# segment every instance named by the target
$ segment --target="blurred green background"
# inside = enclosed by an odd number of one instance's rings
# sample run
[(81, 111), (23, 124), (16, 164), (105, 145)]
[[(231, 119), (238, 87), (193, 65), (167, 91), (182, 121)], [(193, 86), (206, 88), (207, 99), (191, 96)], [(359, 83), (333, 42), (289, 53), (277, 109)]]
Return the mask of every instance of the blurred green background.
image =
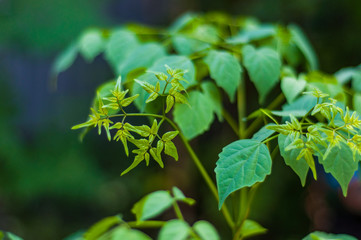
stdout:
[[(168, 189), (175, 184), (188, 195), (196, 199), (198, 203), (194, 208), (183, 206), (187, 219), (191, 222), (199, 218), (211, 221), (224, 233), (222, 220), (216, 209), (216, 205), (188, 157), (186, 153), (180, 153), (181, 162), (168, 161), (165, 170), (154, 167), (141, 167), (123, 177), (118, 176), (129, 164), (119, 143), (109, 143), (104, 136), (98, 137), (95, 132), (90, 133), (81, 144), (78, 140), (78, 132), (71, 131), (70, 127), (85, 120), (96, 86), (114, 77), (111, 70), (100, 56), (90, 65), (79, 57), (69, 70), (59, 76), (57, 90), (50, 88), (50, 69), (55, 56), (79, 35), (82, 30), (90, 26), (111, 27), (128, 22), (137, 22), (149, 25), (166, 26), (177, 17), (187, 11), (205, 12), (218, 10), (237, 15), (252, 15), (265, 22), (295, 23), (301, 26), (311, 41), (319, 58), (321, 70), (331, 74), (345, 66), (355, 66), (361, 63), (361, 1), (351, 0), (308, 0), (298, 1), (276, 0), (225, 0), (221, 1), (207, 0), (103, 0), (65, 0), (59, 1), (33, 0), (0, 0), (0, 201), (0, 229), (13, 232), (26, 239), (61, 239), (79, 230), (84, 229), (104, 217), (122, 212), (125, 219), (131, 220), (130, 207), (145, 194), (158, 189)], [(257, 196), (252, 217), (270, 229), (268, 236), (258, 239), (300, 239), (313, 229), (328, 231), (348, 233), (360, 238), (360, 214), (346, 206), (336, 191), (326, 185), (326, 178), (316, 183), (310, 183), (302, 189), (297, 178), (281, 161), (275, 161), (272, 175), (261, 188)], [(191, 142), (211, 173), (222, 147), (217, 139), (221, 138), (224, 143), (230, 142), (230, 130), (215, 122), (210, 132)], [(314, 216), (315, 208), (323, 211)], [(221, 132), (221, 136), (213, 134)]]

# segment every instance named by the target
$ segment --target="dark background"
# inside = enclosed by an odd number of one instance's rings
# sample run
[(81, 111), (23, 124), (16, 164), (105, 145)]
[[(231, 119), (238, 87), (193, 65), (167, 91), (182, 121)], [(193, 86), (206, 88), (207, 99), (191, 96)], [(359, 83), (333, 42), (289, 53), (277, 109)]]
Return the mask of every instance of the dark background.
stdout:
[[(93, 26), (112, 27), (129, 22), (137, 22), (149, 25), (166, 26), (184, 12), (191, 11), (197, 12), (222, 11), (235, 15), (252, 15), (264, 22), (295, 23), (301, 26), (313, 45), (319, 58), (320, 69), (328, 73), (333, 73), (343, 67), (361, 64), (361, 0), (304, 0), (300, 1), (278, 0), (246, 0), (242, 1), (228, 0), (219, 1), (205, 0), (125, 0), (121, 1), (71, 0), (52, 1), (40, 0), (0, 0), (0, 209), (0, 229), (13, 232), (26, 239), (61, 239), (79, 230), (88, 228), (91, 224), (106, 216), (123, 213), (125, 219), (132, 220), (129, 208), (145, 194), (158, 189), (168, 189), (175, 184), (189, 196), (197, 199), (197, 205), (191, 208), (181, 205), (188, 220), (205, 219), (214, 223), (222, 234), (228, 234), (214, 202), (186, 153), (180, 153), (181, 160), (176, 163), (169, 159), (164, 170), (154, 166), (147, 168), (143, 166), (123, 177), (118, 176), (131, 162), (124, 155), (122, 147), (119, 143), (109, 143), (104, 136), (97, 136), (95, 131), (89, 134), (81, 144), (78, 140), (78, 132), (71, 131), (70, 127), (85, 120), (96, 86), (114, 76), (101, 56), (89, 65), (80, 57), (71, 68), (59, 76), (57, 91), (50, 88), (50, 69), (55, 56), (80, 34), (85, 28)], [(270, 229), (267, 237), (258, 239), (300, 239), (314, 229), (339, 233), (349, 233), (360, 238), (360, 212), (339, 195), (339, 189), (328, 183), (327, 175), (316, 183), (309, 178), (305, 188), (301, 187), (298, 178), (279, 160), (275, 161), (272, 174), (261, 187), (254, 205), (252, 217)], [(226, 144), (233, 140), (228, 135), (231, 130), (215, 122), (210, 132), (191, 142), (211, 173), (221, 149), (220, 140)], [(361, 191), (355, 182), (356, 193)], [(213, 134), (222, 131), (221, 136)]]

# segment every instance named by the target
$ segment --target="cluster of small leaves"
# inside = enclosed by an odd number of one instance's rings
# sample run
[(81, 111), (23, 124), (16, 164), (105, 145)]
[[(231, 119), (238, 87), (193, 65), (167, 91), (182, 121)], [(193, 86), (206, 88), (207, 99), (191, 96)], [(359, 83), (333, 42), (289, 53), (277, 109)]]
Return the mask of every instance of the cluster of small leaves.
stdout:
[[(145, 125), (135, 126), (125, 121), (127, 117), (132, 115), (125, 111), (125, 108), (138, 98), (139, 94), (127, 97), (128, 89), (123, 91), (122, 88), (121, 77), (119, 77), (114, 87), (110, 92), (111, 96), (102, 98), (99, 93), (97, 94), (96, 109), (92, 108), (90, 118), (87, 122), (74, 126), (73, 129), (88, 127), (94, 127), (98, 126), (98, 133), (101, 134), (101, 129), (104, 128), (106, 132), (108, 140), (111, 141), (112, 137), (110, 132), (113, 128), (116, 132), (113, 137), (113, 140), (122, 141), (126, 155), (129, 156), (128, 142), (132, 143), (137, 148), (131, 151), (135, 154), (134, 162), (126, 169), (122, 172), (122, 176), (127, 173), (138, 165), (144, 160), (148, 167), (151, 156), (163, 169), (164, 165), (162, 158), (162, 152), (178, 161), (178, 156), (177, 149), (172, 141), (178, 134), (178, 131), (169, 131), (160, 136), (159, 131), (160, 126), (164, 122), (165, 114), (171, 110), (175, 103), (184, 103), (188, 104), (187, 100), (184, 94), (185, 90), (180, 81), (186, 81), (183, 77), (187, 71), (179, 69), (173, 69), (165, 65), (167, 74), (162, 72), (153, 72), (158, 80), (154, 87), (150, 82), (135, 80), (146, 92), (150, 94), (145, 103), (149, 103), (160, 97), (166, 100), (166, 106), (162, 120), (159, 123), (155, 118), (151, 126)], [(110, 118), (119, 116), (122, 116), (122, 121), (114, 123)], [(115, 112), (121, 112), (121, 114), (115, 115), (110, 114), (110, 111)], [(134, 137), (135, 132), (140, 138)]]
[[(267, 126), (267, 129), (275, 131), (286, 136), (290, 139), (286, 145), (280, 143), (281, 153), (285, 158), (289, 158), (290, 154), (294, 155), (297, 151), (296, 161), (305, 161), (311, 170), (315, 179), (317, 179), (317, 174), (315, 164), (315, 156), (317, 156), (320, 163), (324, 165), (325, 170), (330, 172), (339, 182), (342, 187), (344, 194), (346, 195), (348, 184), (353, 174), (357, 169), (357, 163), (360, 159), (361, 149), (361, 137), (360, 133), (361, 121), (356, 112), (351, 112), (347, 106), (345, 110), (335, 99), (329, 98), (329, 95), (322, 92), (318, 89), (315, 89), (311, 92), (304, 93), (317, 97), (317, 103), (300, 121), (292, 115), (290, 115), (291, 121), (284, 124), (278, 125)], [(291, 167), (300, 175), (300, 166), (296, 167), (295, 162)], [(279, 141), (286, 142), (285, 138), (279, 136)], [(317, 119), (317, 123), (312, 122), (311, 116)]]

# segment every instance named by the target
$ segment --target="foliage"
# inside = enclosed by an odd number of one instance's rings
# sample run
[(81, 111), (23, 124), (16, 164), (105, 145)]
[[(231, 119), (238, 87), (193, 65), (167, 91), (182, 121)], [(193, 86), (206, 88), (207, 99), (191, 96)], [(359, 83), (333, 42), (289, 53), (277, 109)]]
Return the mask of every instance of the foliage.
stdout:
[[(128, 157), (130, 145), (133, 162), (120, 175), (126, 174), (143, 162), (148, 166), (152, 159), (163, 169), (167, 155), (178, 161), (177, 147), (173, 142), (176, 137), (180, 138), (217, 201), (222, 212), (232, 231), (234, 239), (243, 239), (268, 231), (255, 221), (248, 219), (251, 204), (258, 186), (271, 173), (272, 163), (279, 151), (285, 162), (299, 177), (304, 187), (309, 170), (316, 181), (318, 173), (317, 169), (318, 163), (338, 181), (345, 196), (351, 179), (358, 167), (361, 151), (361, 121), (358, 117), (360, 92), (360, 67), (346, 69), (333, 76), (317, 71), (318, 65), (316, 55), (306, 37), (298, 27), (293, 25), (288, 26), (263, 24), (254, 19), (215, 13), (206, 15), (188, 14), (181, 17), (167, 29), (158, 29), (136, 25), (113, 29), (91, 29), (82, 34), (77, 43), (70, 46), (55, 62), (54, 74), (58, 74), (71, 65), (78, 52), (89, 62), (102, 52), (118, 78), (99, 87), (88, 120), (72, 129), (98, 127), (99, 136), (104, 128), (108, 140), (120, 140)], [(127, 223), (119, 217), (106, 218), (95, 225), (84, 235), (84, 239), (116, 239), (130, 235), (136, 239), (149, 239), (144, 234), (131, 228), (160, 227), (159, 239), (219, 239), (217, 232), (209, 223), (201, 221), (191, 226), (185, 222), (176, 201), (192, 202), (177, 189), (173, 189), (173, 195), (166, 191), (158, 191), (147, 196), (134, 205), (132, 211), (136, 216), (137, 221)], [(215, 113), (219, 121), (225, 121), (232, 128), (239, 139), (224, 147), (216, 164), (216, 187), (188, 141), (207, 131), (215, 119)], [(178, 219), (162, 222), (148, 220), (159, 215), (172, 205)], [(149, 117), (149, 125), (134, 126), (129, 119), (135, 117)], [(246, 84), (252, 83), (257, 91), (259, 96), (247, 95)], [(313, 233), (304, 239), (327, 239), (323, 233)], [(238, 112), (236, 121), (228, 111), (229, 105), (236, 107)], [(127, 107), (133, 103), (140, 112), (129, 112)], [(164, 132), (163, 124), (169, 124), (173, 131)], [(227, 201), (230, 195), (239, 197), (239, 201)], [(234, 212), (230, 213), (227, 207), (231, 205)]]

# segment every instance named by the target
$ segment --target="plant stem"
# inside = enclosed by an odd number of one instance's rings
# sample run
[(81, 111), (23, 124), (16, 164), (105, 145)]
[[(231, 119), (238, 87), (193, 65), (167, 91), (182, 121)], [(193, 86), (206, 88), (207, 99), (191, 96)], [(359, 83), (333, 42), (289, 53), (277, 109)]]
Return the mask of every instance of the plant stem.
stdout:
[(178, 203), (175, 201), (173, 203), (173, 207), (176, 215), (178, 219), (183, 220), (184, 220), (184, 218), (179, 207)]
[(240, 137), (239, 134), (238, 127), (236, 122), (228, 112), (224, 109), (222, 111), (222, 115), (227, 122), (238, 137)]
[(164, 221), (132, 221), (131, 222), (127, 222), (127, 225), (132, 228), (159, 228), (163, 226), (166, 222)]
[[(195, 164), (203, 177), (215, 198), (216, 198), (217, 202), (219, 201), (218, 192), (216, 187), (212, 180), (205, 169), (198, 157), (190, 145), (188, 141), (173, 121), (166, 117), (165, 116), (165, 120), (176, 130), (179, 131), (179, 135), (181, 139), (192, 159)], [(234, 225), (234, 224), (230, 214), (226, 205), (223, 205), (221, 210), (228, 224), (232, 229)]]
[(237, 90), (237, 102), (238, 118), (239, 128), (238, 135), (240, 139), (244, 138), (246, 125), (245, 124), (244, 118), (246, 117), (246, 102), (245, 83), (243, 76), (241, 79), (241, 82)]

